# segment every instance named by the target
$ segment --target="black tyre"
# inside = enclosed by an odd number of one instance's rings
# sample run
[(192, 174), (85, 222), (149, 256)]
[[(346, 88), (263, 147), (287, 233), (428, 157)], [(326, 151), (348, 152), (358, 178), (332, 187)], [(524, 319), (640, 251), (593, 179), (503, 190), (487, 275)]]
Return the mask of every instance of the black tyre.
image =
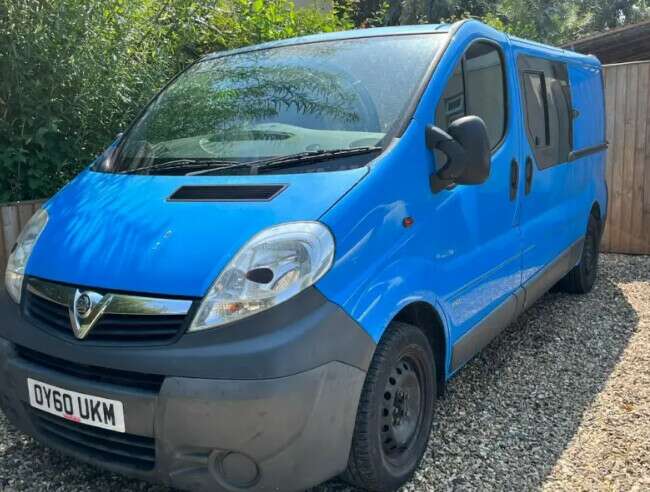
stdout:
[(557, 286), (559, 290), (570, 293), (579, 294), (589, 293), (592, 289), (597, 277), (601, 230), (600, 221), (593, 215), (591, 215), (589, 221), (585, 238), (582, 255), (579, 263), (563, 278), (559, 282)]
[(366, 378), (359, 406), (348, 467), (342, 478), (346, 481), (363, 489), (381, 492), (395, 490), (409, 480), (417, 468), (426, 449), (430, 433), (437, 390), (435, 360), (428, 338), (418, 327), (396, 321), (389, 328), (378, 345)]

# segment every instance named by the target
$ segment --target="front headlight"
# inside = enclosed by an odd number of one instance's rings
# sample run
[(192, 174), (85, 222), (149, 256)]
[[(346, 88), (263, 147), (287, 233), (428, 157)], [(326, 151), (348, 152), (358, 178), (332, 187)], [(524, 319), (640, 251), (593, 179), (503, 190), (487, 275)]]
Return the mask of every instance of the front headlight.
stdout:
[(27, 223), (20, 234), (12, 251), (9, 258), (5, 274), (5, 285), (8, 292), (11, 297), (16, 303), (20, 303), (22, 287), (26, 266), (30, 256), (37, 241), (48, 221), (48, 215), (45, 209), (39, 209)]
[(252, 238), (236, 255), (217, 278), (204, 299), (190, 327), (190, 331), (197, 331), (215, 327), (247, 317), (272, 307), (285, 301), (317, 282), (330, 268), (334, 255), (334, 240), (328, 228), (319, 222), (293, 222), (272, 227), (263, 231)]

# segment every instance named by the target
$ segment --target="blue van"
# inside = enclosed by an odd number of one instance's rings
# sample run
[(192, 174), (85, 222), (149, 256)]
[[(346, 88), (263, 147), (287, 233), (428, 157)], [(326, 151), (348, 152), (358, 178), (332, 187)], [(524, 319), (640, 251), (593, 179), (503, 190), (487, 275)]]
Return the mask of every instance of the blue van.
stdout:
[(476, 21), (452, 24), (370, 29), (292, 39), (206, 56), (171, 81), (108, 150), (37, 212), (22, 232), (9, 260), (0, 311), (0, 403), (7, 417), (23, 431), (64, 453), (118, 472), (188, 490), (302, 490), (337, 476), (366, 490), (393, 491), (412, 477), (426, 449), (436, 399), (449, 379), (508, 324), (553, 286), (574, 293), (588, 293), (596, 280), (599, 245), (607, 210), (605, 121), (602, 70), (598, 59), (510, 37)]

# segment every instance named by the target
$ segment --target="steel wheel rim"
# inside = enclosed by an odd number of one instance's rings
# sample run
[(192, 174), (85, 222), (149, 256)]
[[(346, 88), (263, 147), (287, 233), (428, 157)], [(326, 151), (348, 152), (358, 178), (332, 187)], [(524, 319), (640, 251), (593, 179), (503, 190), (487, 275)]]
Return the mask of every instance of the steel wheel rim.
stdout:
[(424, 410), (424, 400), (421, 369), (419, 364), (410, 356), (404, 355), (394, 364), (385, 387), (383, 396), (381, 434), (382, 449), (385, 456), (390, 460), (397, 460), (407, 452), (418, 435), (421, 426)]

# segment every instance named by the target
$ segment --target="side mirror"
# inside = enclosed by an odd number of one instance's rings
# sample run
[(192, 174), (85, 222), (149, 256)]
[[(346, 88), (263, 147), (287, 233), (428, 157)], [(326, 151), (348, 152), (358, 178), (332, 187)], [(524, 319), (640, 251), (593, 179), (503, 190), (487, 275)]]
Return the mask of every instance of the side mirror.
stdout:
[(433, 125), (428, 125), (426, 129), (426, 144), (431, 151), (438, 150), (444, 153), (447, 157), (447, 162), (435, 173), (430, 176), (431, 190), (436, 193), (454, 183), (461, 184), (480, 184), (486, 181), (490, 174), (491, 160), (489, 140), (485, 123), (479, 116), (466, 116), (455, 121), (451, 124), (446, 132)]

